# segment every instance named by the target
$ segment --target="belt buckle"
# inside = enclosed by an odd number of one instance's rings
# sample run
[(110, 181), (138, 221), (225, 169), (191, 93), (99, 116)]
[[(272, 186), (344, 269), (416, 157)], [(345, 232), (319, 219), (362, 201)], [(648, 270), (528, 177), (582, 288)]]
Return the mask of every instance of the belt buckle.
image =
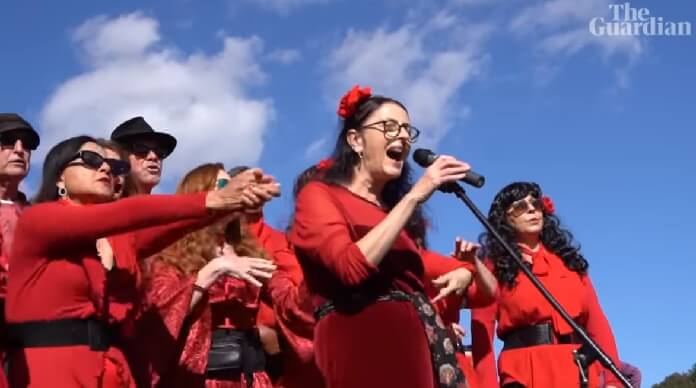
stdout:
[(108, 350), (109, 346), (109, 336), (108, 331), (104, 326), (106, 325), (101, 322), (96, 320), (87, 320), (87, 334), (88, 344), (91, 350), (98, 351), (104, 351)]

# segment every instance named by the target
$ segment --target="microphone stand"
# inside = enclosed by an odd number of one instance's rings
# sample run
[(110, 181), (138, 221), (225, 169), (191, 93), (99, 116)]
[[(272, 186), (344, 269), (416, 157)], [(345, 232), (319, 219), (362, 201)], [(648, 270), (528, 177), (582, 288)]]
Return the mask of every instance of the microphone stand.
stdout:
[(626, 388), (633, 388), (629, 381), (620, 372), (614, 363), (607, 355), (572, 318), (563, 308), (538, 279), (527, 266), (523, 264), (522, 258), (513, 250), (496, 230), (492, 226), (487, 219), (470, 199), (463, 188), (457, 182), (452, 182), (441, 186), (440, 191), (448, 193), (454, 193), (474, 214), (479, 221), (483, 224), (486, 229), (504, 248), (509, 255), (513, 258), (520, 269), (573, 330), (583, 341), (583, 345), (578, 349), (573, 352), (574, 361), (578, 365), (580, 372), (580, 384), (581, 388), (586, 388), (588, 384), (588, 377), (587, 370), (591, 363), (597, 360), (623, 383)]

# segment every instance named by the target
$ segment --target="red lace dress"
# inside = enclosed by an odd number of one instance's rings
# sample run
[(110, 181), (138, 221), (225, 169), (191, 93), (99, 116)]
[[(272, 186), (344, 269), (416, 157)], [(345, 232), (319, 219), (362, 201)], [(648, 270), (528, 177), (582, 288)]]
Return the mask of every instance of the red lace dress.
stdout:
[[(158, 252), (191, 230), (213, 221), (205, 206), (205, 193), (171, 196), (137, 196), (106, 204), (81, 206), (62, 201), (39, 204), (26, 209), (17, 224), (13, 249), (9, 259), (12, 275), (8, 278), (6, 311), (8, 323), (55, 320), (74, 318), (81, 319), (94, 318), (119, 325), (121, 337), (126, 340), (134, 335), (132, 321), (140, 303), (138, 260)], [(122, 350), (114, 346), (105, 351), (95, 351), (84, 345), (55, 347), (35, 347), (12, 350), (10, 354), (10, 381), (12, 387), (67, 387), (135, 387), (135, 382)], [(114, 254), (115, 261), (113, 270), (106, 271), (97, 255), (96, 240), (108, 236), (115, 236), (109, 238)]]
[[(152, 364), (152, 386), (175, 388), (194, 388), (198, 387), (217, 388), (248, 388), (244, 375), (240, 375), (238, 380), (222, 380), (206, 379), (205, 373), (207, 364), (212, 332), (215, 328), (220, 327), (244, 330), (255, 328), (259, 305), (260, 290), (238, 279), (228, 278), (219, 279), (208, 291), (208, 297), (201, 300), (189, 315), (189, 310), (195, 276), (184, 276), (177, 270), (158, 260), (152, 262), (151, 279), (147, 287), (147, 298), (151, 311), (156, 311), (162, 325), (157, 336), (147, 336), (144, 340), (142, 351), (151, 352), (149, 360)], [(271, 388), (272, 384), (267, 374), (263, 371), (254, 373), (252, 388)], [(157, 327), (148, 327), (145, 332), (154, 333), (158, 331)]]
[[(516, 286), (509, 288), (501, 285), (497, 302), (491, 306), (472, 310), (473, 355), (480, 386), (484, 388), (498, 388), (493, 341), (494, 329), (497, 321), (497, 335), (502, 338), (510, 330), (536, 324), (551, 323), (558, 336), (572, 334), (571, 328), (543, 297), (525, 275), (519, 273)], [(568, 269), (560, 258), (542, 246), (537, 252), (526, 251), (533, 259), (532, 271), (566, 310), (608, 354), (618, 366), (618, 353), (610, 326), (601, 308), (596, 294), (588, 275), (581, 275)], [(573, 360), (572, 352), (579, 345), (571, 344), (552, 344), (512, 349), (501, 352), (498, 361), (498, 373), (501, 385), (517, 382), (528, 388), (563, 387), (579, 387), (579, 372)], [(599, 387), (599, 375), (603, 369), (596, 361), (590, 369), (590, 388)], [(608, 371), (606, 385), (622, 386)]]

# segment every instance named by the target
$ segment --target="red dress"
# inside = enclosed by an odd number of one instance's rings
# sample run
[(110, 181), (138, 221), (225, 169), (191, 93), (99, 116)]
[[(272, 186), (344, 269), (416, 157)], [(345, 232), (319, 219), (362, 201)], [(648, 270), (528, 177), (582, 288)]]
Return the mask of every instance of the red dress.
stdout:
[[(152, 364), (152, 385), (160, 387), (203, 388), (247, 388), (247, 383), (243, 375), (237, 380), (222, 380), (206, 379), (205, 375), (213, 328), (220, 327), (244, 330), (255, 328), (259, 305), (260, 289), (234, 278), (221, 278), (208, 290), (208, 297), (201, 300), (189, 315), (189, 309), (195, 280), (195, 276), (184, 276), (179, 271), (160, 261), (153, 261), (147, 295), (148, 303), (159, 315), (164, 325), (159, 336), (145, 336), (142, 351), (151, 353), (149, 360)], [(272, 384), (267, 374), (263, 371), (254, 373), (252, 388), (271, 388)], [(147, 333), (151, 333), (157, 328), (152, 328)], [(188, 331), (184, 328), (188, 323)]]
[[(16, 224), (23, 207), (23, 206), (17, 203), (8, 201), (0, 201), (0, 302), (0, 366), (5, 364), (6, 331), (4, 313), (4, 308), (7, 291), (7, 282), (9, 265), (8, 260), (13, 240)], [(0, 388), (5, 388), (9, 386), (4, 373), (4, 368), (0, 368)]]
[[(126, 340), (133, 335), (131, 319), (139, 304), (140, 296), (138, 289), (139, 275), (137, 261), (162, 249), (192, 229), (200, 226), (210, 218), (205, 205), (205, 193), (184, 196), (137, 196), (106, 204), (82, 206), (60, 201), (35, 205), (25, 211), (17, 224), (13, 250), (9, 260), (12, 271), (8, 284), (6, 312), (8, 323), (76, 318), (80, 319), (93, 318), (120, 324), (121, 336)], [(121, 350), (113, 346), (105, 352), (90, 350), (86, 344), (62, 347), (37, 347), (12, 350), (10, 356), (10, 380), (13, 387), (135, 387), (130, 369)], [(96, 239), (114, 235), (109, 239), (115, 256), (114, 268), (106, 272), (96, 253)], [(142, 229), (134, 233), (123, 232)]]
[[(424, 264), (418, 248), (413, 240), (403, 230), (378, 267), (371, 265), (354, 242), (359, 239), (387, 216), (386, 211), (341, 187), (312, 182), (305, 186), (297, 198), (294, 221), (289, 236), (303, 270), (307, 286), (312, 294), (314, 308), (329, 300), (336, 300), (357, 291), (372, 295), (378, 295), (392, 289), (410, 294), (423, 291)], [(425, 329), (413, 305), (404, 301), (384, 301), (371, 304), (355, 314), (329, 313), (316, 324), (314, 335), (314, 345), (316, 361), (329, 388), (375, 387), (428, 388), (436, 386)], [(460, 267), (455, 261), (453, 268)]]
[[(531, 325), (551, 322), (557, 335), (572, 334), (572, 330), (522, 273), (516, 278), (517, 284), (511, 289), (501, 285), (497, 303), (485, 308), (472, 310), (473, 353), (480, 386), (484, 388), (498, 387), (493, 346), (494, 324), (498, 323), (497, 333), (501, 338), (511, 330)], [(588, 333), (618, 366), (618, 353), (610, 326), (600, 306), (594, 289), (588, 275), (580, 275), (568, 269), (560, 258), (541, 245), (537, 252), (526, 252), (533, 257), (532, 271), (575, 321), (582, 325)], [(539, 387), (579, 387), (579, 372), (573, 361), (572, 352), (579, 345), (567, 344), (554, 344), (512, 349), (501, 352), (498, 362), (498, 370), (501, 385), (516, 381), (528, 388)], [(595, 361), (590, 370), (590, 387), (598, 387), (598, 377), (603, 368)], [(607, 384), (622, 386), (613, 376), (607, 379)]]
[(313, 332), (315, 323), (311, 299), (305, 285), (302, 270), (294, 254), (288, 245), (285, 235), (273, 229), (260, 220), (250, 226), (264, 248), (273, 258), (277, 268), (268, 284), (268, 293), (272, 302), (278, 326), (284, 342), (284, 346), (282, 350), (283, 370), (282, 376), (276, 384), (276, 388), (324, 388), (325, 384), (314, 360)]

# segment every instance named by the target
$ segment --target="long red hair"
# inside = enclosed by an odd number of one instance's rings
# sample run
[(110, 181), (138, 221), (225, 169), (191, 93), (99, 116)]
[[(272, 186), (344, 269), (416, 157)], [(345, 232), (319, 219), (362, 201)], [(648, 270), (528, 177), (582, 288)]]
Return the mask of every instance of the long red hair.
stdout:
[[(233, 220), (225, 219), (207, 227), (188, 234), (161, 252), (155, 259), (175, 268), (184, 275), (191, 275), (196, 273), (210, 261), (216, 257), (216, 251), (225, 241), (230, 244), (238, 255), (265, 258), (265, 254), (256, 241), (256, 240), (237, 217)], [(176, 193), (183, 194), (215, 190), (217, 178), (220, 171), (225, 171), (222, 163), (209, 163), (198, 166), (185, 175), (178, 185)]]

